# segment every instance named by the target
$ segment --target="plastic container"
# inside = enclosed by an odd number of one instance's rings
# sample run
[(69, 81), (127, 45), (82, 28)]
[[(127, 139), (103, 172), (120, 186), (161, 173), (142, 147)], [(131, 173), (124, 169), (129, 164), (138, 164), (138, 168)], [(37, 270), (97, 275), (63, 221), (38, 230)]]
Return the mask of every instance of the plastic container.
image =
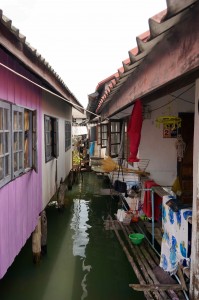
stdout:
[(130, 225), (132, 216), (132, 214), (127, 212), (124, 219), (123, 220), (123, 224), (126, 225)]
[(132, 243), (136, 245), (141, 244), (141, 243), (145, 236), (143, 234), (139, 233), (132, 233), (134, 234), (130, 234), (129, 237)]
[(139, 216), (135, 215), (133, 215), (131, 221), (134, 222), (134, 223), (139, 221)]
[(139, 220), (139, 215), (137, 210), (135, 210), (132, 215), (132, 217), (131, 221), (134, 222), (138, 222)]

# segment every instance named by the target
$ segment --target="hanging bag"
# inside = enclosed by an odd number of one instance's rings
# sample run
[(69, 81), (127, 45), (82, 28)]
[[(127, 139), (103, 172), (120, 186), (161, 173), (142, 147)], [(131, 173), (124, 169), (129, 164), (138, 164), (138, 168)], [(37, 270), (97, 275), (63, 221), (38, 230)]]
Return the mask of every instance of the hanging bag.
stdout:
[[(114, 184), (113, 188), (114, 186), (115, 191), (122, 193), (125, 193), (126, 196), (127, 190), (127, 186), (125, 181), (124, 183), (124, 180), (123, 171), (121, 163), (119, 163), (118, 173), (117, 180), (115, 180)], [(123, 180), (123, 181), (119, 180), (119, 177), (120, 171), (121, 169)]]

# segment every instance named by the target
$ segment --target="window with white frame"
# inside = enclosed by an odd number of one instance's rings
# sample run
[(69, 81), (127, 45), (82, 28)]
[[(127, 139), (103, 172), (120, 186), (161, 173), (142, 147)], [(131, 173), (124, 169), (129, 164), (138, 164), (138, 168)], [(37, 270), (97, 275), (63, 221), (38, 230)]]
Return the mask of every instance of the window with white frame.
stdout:
[(10, 112), (10, 104), (0, 101), (0, 187), (2, 186), (11, 180), (11, 133)]
[(66, 151), (71, 148), (71, 122), (67, 121), (65, 121), (65, 151)]
[(24, 112), (24, 168), (28, 168), (32, 166), (32, 158), (31, 154), (32, 144), (32, 121), (31, 123), (32, 117), (32, 111), (25, 109)]
[(13, 148), (12, 150), (13, 160), (12, 158), (13, 166), (13, 173), (14, 177), (18, 176), (19, 174), (23, 172), (24, 168), (24, 109), (21, 107), (13, 105), (12, 110), (12, 144)]
[(58, 119), (45, 115), (44, 118), (44, 123), (45, 141), (45, 161), (47, 162), (54, 158), (57, 158), (59, 155), (59, 151), (58, 128)]
[[(14, 105), (8, 103), (0, 100), (0, 187), (1, 187), (11, 180), (18, 176), (22, 173), (27, 169), (34, 168), (37, 172), (37, 147), (36, 143), (37, 139), (36, 134), (36, 112)], [(35, 131), (33, 132), (33, 126)], [(34, 141), (32, 140), (34, 135)]]
[(27, 109), (24, 109), (24, 168), (26, 169), (31, 168), (33, 167), (36, 171), (37, 169), (37, 132), (36, 119), (37, 121), (36, 111), (32, 111)]

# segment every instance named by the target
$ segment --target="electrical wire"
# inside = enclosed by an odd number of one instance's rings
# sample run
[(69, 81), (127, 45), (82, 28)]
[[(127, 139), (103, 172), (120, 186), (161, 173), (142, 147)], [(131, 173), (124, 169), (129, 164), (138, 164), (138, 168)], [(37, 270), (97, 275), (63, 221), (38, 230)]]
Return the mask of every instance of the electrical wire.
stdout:
[(86, 109), (81, 106), (74, 103), (69, 100), (68, 99), (61, 96), (38, 84), (26, 77), (12, 69), (0, 62), (0, 65), (11, 72), (27, 81), (51, 94), (71, 104), (72, 105), (76, 106), (76, 107), (81, 109), (82, 111), (82, 109), (87, 112), (92, 114), (98, 117), (100, 117), (100, 115), (98, 115)]
[[(170, 94), (169, 95), (175, 98), (173, 99), (167, 103), (161, 106), (150, 111), (151, 112), (155, 111), (167, 106), (168, 105), (177, 99), (184, 100), (182, 101), (188, 102), (190, 101), (185, 100), (179, 97), (181, 96), (194, 87), (194, 83), (192, 86), (187, 89), (177, 96)], [(195, 104), (191, 102), (190, 102), (191, 104)]]
[[(183, 101), (194, 105), (195, 103), (188, 100), (186, 100), (178, 96), (177, 99), (178, 99)], [(177, 97), (175, 95), (169, 94), (173, 97)]]
[[(77, 108), (83, 109), (85, 111), (96, 116), (97, 117), (101, 117), (101, 116), (84, 108), (83, 107), (72, 102), (66, 98), (63, 97), (38, 84), (26, 77), (12, 69), (0, 62), (0, 65), (16, 75), (20, 77), (45, 91), (65, 101), (69, 103)], [(182, 93), (177, 96), (171, 94), (169, 95), (175, 98), (173, 99), (167, 103), (159, 107), (152, 110), (150, 111), (152, 112), (160, 109), (168, 105), (174, 101), (174, 100), (179, 99), (186, 102), (193, 104), (192, 102), (181, 98), (179, 97), (181, 96), (191, 89), (194, 85), (194, 84), (186, 90), (182, 92)], [(118, 118), (119, 120), (119, 117)]]

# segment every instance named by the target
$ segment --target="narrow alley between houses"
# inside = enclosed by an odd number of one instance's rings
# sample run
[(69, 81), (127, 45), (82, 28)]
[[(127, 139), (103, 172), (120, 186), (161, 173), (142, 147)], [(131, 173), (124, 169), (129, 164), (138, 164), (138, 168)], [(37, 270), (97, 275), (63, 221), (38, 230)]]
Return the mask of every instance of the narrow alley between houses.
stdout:
[(46, 211), (48, 222), (48, 233), (47, 254), (43, 256), (39, 264), (36, 265), (32, 263), (31, 239), (29, 239), (2, 280), (0, 282), (1, 300), (36, 300), (34, 299), (43, 300), (78, 300), (82, 299), (92, 300), (123, 299), (128, 300), (132, 299), (141, 300), (145, 298), (143, 293), (134, 291), (129, 285), (131, 283), (136, 283), (137, 279), (113, 231), (105, 229), (104, 222), (109, 214), (113, 216), (118, 207), (118, 202), (109, 196), (100, 195), (100, 189), (107, 186), (106, 178), (99, 176), (92, 172), (85, 172), (79, 182), (73, 185), (72, 190), (67, 192), (65, 200), (65, 207), (63, 211), (59, 211), (56, 206), (55, 202), (51, 202)]

